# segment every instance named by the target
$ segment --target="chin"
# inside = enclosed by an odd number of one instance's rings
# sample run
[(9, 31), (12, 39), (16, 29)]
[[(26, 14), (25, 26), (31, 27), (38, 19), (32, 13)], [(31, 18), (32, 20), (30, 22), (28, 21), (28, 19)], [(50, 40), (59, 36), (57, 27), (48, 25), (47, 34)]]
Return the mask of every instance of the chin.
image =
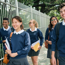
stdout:
[(16, 30), (18, 28), (13, 28)]

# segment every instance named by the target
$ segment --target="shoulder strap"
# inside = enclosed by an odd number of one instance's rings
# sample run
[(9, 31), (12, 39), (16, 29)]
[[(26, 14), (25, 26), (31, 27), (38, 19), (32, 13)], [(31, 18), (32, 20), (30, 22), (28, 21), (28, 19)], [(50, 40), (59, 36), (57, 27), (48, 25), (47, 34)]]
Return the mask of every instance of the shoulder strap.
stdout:
[(58, 23), (56, 26), (56, 31), (57, 39), (58, 41), (59, 34), (60, 24), (62, 23)]
[(14, 32), (11, 32), (10, 37), (11, 38), (13, 33)]

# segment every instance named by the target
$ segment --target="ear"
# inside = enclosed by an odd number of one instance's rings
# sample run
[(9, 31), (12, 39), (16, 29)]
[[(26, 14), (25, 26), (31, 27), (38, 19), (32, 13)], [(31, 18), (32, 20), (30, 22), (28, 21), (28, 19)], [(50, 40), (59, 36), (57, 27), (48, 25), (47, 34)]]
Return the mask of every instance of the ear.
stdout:
[(20, 25), (22, 25), (22, 22), (20, 22)]
[(9, 21), (8, 24), (9, 26)]

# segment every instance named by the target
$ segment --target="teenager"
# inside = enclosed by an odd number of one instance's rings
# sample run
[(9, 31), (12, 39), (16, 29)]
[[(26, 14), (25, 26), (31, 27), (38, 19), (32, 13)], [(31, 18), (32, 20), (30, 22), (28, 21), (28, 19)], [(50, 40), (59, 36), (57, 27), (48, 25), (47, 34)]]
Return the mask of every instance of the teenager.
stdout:
[[(46, 31), (45, 36), (45, 40), (48, 44), (48, 45), (47, 58), (49, 58), (50, 60), (50, 65), (52, 65), (51, 58), (51, 54), (52, 50), (51, 51), (52, 41), (53, 31), (55, 26), (58, 22), (58, 19), (54, 16), (53, 15), (50, 19), (50, 23), (49, 26)], [(59, 55), (56, 55), (56, 58), (59, 58), (57, 56)], [(57, 53), (56, 52), (56, 54), (57, 54)], [(57, 60), (58, 62), (58, 59)], [(58, 64), (57, 63), (57, 65), (58, 65)]]
[[(0, 29), (0, 45), (1, 43), (5, 43), (6, 42), (6, 38), (8, 38), (10, 36), (10, 33), (11, 33), (11, 27), (9, 26), (9, 21), (8, 18), (3, 18), (3, 23), (2, 23), (3, 27)], [(3, 47), (4, 48), (4, 51), (6, 49), (5, 46)], [(3, 45), (4, 45), (4, 44)]]
[[(65, 65), (65, 3), (62, 3), (59, 7), (60, 14), (63, 19), (63, 21), (55, 26), (53, 33), (52, 42), (52, 64), (55, 65), (56, 65), (56, 60), (54, 56), (55, 55), (55, 51), (56, 45), (59, 51), (59, 65)], [(57, 43), (56, 44), (56, 42), (57, 42)]]
[(31, 41), (31, 45), (35, 42), (39, 40), (40, 38), (40, 45), (38, 49), (40, 49), (36, 52), (34, 51), (32, 45), (31, 48), (28, 54), (31, 58), (33, 63), (33, 65), (38, 65), (38, 56), (41, 48), (43, 44), (43, 40), (44, 40), (42, 32), (38, 29), (38, 24), (33, 18), (31, 21), (30, 19), (29, 26), (31, 28), (26, 31), (29, 33)]
[(12, 25), (15, 30), (12, 35), (11, 40), (11, 50), (6, 50), (6, 54), (7, 52), (10, 56), (9, 63), (6, 65), (29, 65), (28, 61), (27, 60), (27, 56), (30, 49), (30, 38), (28, 33), (23, 30), (23, 28), (22, 19), (18, 16), (16, 16), (12, 18)]

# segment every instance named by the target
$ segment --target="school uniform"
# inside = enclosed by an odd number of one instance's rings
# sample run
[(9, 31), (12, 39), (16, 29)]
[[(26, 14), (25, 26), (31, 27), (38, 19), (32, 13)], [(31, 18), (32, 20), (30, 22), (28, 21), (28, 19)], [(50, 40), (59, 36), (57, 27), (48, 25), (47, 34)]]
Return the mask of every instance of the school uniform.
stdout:
[(56, 45), (56, 42), (57, 37), (56, 33), (56, 27), (54, 28), (52, 41), (52, 51), (56, 51), (55, 50), (57, 44), (57, 47), (59, 51), (59, 65), (65, 65), (65, 22), (63, 21), (64, 22), (60, 23), (59, 35), (58, 38), (59, 36), (57, 43)]
[[(40, 45), (41, 47), (44, 41), (43, 35), (41, 31), (38, 29), (36, 27), (34, 31), (33, 31), (30, 29), (27, 30), (28, 34), (29, 32), (31, 43), (31, 45), (35, 42), (39, 40), (40, 37)], [(38, 56), (40, 51), (39, 49), (36, 53), (33, 49), (29, 49), (31, 50), (29, 51), (28, 56), (31, 56), (29, 57), (34, 56)]]
[[(47, 28), (45, 35), (45, 41), (48, 40), (48, 36), (49, 37), (49, 41), (52, 41), (53, 29), (52, 27), (52, 29), (49, 33), (49, 28)], [(52, 45), (48, 44), (48, 49), (47, 54), (47, 58), (50, 58), (51, 60), (51, 46)]]
[[(5, 41), (7, 37), (8, 38), (10, 35), (11, 31), (11, 27), (9, 25), (7, 29), (4, 28), (4, 27), (0, 29), (0, 45), (4, 39)], [(4, 43), (3, 44), (4, 48), (3, 46), (4, 50), (6, 49)]]
[[(53, 27), (52, 29), (49, 33), (49, 28), (47, 28), (45, 35), (45, 41), (48, 40), (52, 42), (53, 31), (54, 29)], [(51, 51), (52, 53), (51, 46), (53, 45), (48, 44), (47, 56), (47, 58), (50, 58), (51, 60)], [(58, 58), (58, 54), (59, 56), (58, 51), (56, 48), (55, 53), (56, 51), (55, 56), (57, 58)], [(49, 36), (49, 40), (48, 38)]]
[(11, 52), (13, 53), (17, 52), (19, 54), (15, 57), (10, 57), (10, 60), (8, 64), (6, 65), (29, 65), (27, 60), (27, 56), (30, 49), (30, 38), (28, 33), (23, 30), (22, 30), (18, 32), (14, 31), (13, 35), (12, 33), (11, 42)]

